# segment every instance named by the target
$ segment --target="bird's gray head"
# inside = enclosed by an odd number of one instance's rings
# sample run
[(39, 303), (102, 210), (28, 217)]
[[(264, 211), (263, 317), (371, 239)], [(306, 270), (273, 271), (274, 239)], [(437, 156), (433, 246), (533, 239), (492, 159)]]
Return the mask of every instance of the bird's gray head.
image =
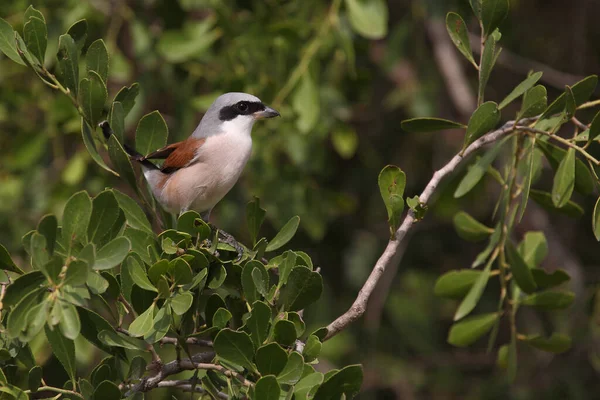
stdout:
[(245, 93), (235, 92), (231, 92), (219, 96), (212, 104), (209, 108), (194, 132), (193, 136), (199, 138), (227, 132), (233, 132), (243, 134), (250, 134), (254, 122), (259, 119), (276, 117), (280, 115), (277, 111), (263, 104), (261, 100), (255, 96)]

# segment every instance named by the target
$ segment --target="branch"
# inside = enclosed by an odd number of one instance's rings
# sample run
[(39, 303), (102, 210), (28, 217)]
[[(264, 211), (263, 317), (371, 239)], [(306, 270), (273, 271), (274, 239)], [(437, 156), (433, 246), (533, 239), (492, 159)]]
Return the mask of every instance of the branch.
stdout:
[[(187, 392), (208, 393), (206, 390), (199, 385), (194, 386), (191, 380), (166, 380), (168, 381), (163, 381), (159, 383), (157, 387), (161, 388), (164, 387), (174, 387)], [(217, 392), (218, 398), (226, 400), (230, 398), (226, 394), (221, 392)]]
[(125, 395), (127, 398), (136, 392), (146, 392), (158, 387), (159, 383), (165, 380), (166, 377), (176, 374), (185, 370), (194, 370), (199, 363), (205, 363), (210, 361), (215, 357), (215, 353), (211, 351), (194, 355), (192, 359), (175, 360), (162, 365), (157, 374), (151, 377), (144, 377), (140, 382), (133, 386), (131, 388)]
[[(204, 346), (209, 347), (213, 347), (213, 342), (209, 340), (194, 338), (196, 337), (189, 337), (191, 338), (186, 338), (186, 342), (187, 344)], [(171, 344), (175, 345), (179, 343), (177, 338), (169, 337), (165, 337), (160, 340), (160, 344)]]
[[(416, 221), (414, 213), (410, 209), (403, 222), (396, 232), (393, 239), (389, 240), (385, 250), (376, 263), (371, 273), (351, 307), (343, 314), (327, 326), (328, 332), (324, 340), (330, 339), (364, 314), (368, 300), (381, 277), (389, 266), (398, 262), (399, 249), (403, 240)], [(497, 140), (502, 137), (515, 131), (516, 121), (508, 121), (499, 129), (486, 134), (472, 143), (460, 154), (455, 155), (444, 167), (434, 173), (432, 178), (419, 197), (421, 203), (425, 204), (429, 203), (434, 192), (443, 178), (455, 171), (463, 159), (482, 147)], [(525, 123), (528, 121), (524, 120), (518, 122)]]

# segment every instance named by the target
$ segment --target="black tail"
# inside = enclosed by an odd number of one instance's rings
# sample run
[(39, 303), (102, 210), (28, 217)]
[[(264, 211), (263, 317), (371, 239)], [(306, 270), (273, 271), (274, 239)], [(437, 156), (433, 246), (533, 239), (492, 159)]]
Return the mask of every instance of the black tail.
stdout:
[[(159, 169), (155, 164), (145, 158), (142, 154), (138, 152), (133, 148), (126, 144), (122, 144), (124, 149), (131, 159), (138, 162), (144, 166), (151, 169)], [(102, 121), (99, 125), (107, 141), (113, 133), (114, 134), (112, 129), (107, 121)]]

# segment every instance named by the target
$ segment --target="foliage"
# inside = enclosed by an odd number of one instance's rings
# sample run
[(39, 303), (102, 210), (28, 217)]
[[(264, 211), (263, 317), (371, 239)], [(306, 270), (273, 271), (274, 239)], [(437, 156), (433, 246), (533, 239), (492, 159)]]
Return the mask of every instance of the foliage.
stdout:
[[(566, 217), (578, 218), (594, 206), (588, 200), (596, 188), (598, 165), (596, 156), (600, 119), (590, 113), (597, 78), (573, 79), (555, 101), (552, 79), (533, 71), (520, 83), (499, 68), (500, 43), (526, 50), (544, 60), (556, 60), (571, 43), (571, 32), (551, 23), (553, 51), (534, 43), (544, 33), (537, 21), (553, 21), (522, 2), (511, 2), (513, 24), (507, 24), (508, 0), (470, 1), (475, 18), (466, 16), (467, 2), (442, 2), (453, 11), (446, 16), (446, 30), (459, 51), (475, 68), (467, 74), (477, 84), (478, 106), (474, 114), (454, 118), (422, 29), (442, 7), (436, 2), (389, 2), (368, 0), (285, 2), (271, 8), (268, 2), (186, 0), (105, 6), (100, 2), (47, 2), (42, 15), (17, 0), (0, 5), (7, 22), (0, 19), (1, 80), (0, 123), (7, 123), (2, 141), (2, 203), (0, 265), (6, 273), (2, 311), (4, 333), (0, 390), (16, 398), (24, 391), (70, 395), (73, 388), (84, 398), (112, 398), (137, 390), (166, 396), (164, 386), (222, 396), (326, 398), (355, 395), (363, 376), (360, 366), (340, 367), (364, 358), (369, 395), (392, 389), (410, 398), (417, 389), (429, 398), (512, 396), (503, 376), (494, 372), (482, 339), (489, 332), (488, 346), (524, 398), (561, 398), (594, 392), (597, 355), (593, 351), (594, 323), (582, 335), (581, 315), (595, 319), (598, 307), (588, 300), (597, 288), (581, 290), (581, 279), (569, 264), (552, 257), (552, 239), (527, 221), (533, 207), (544, 207), (559, 233), (572, 232), (559, 238), (591, 264), (585, 231)], [(166, 142), (184, 138), (217, 93), (230, 90), (254, 92), (280, 109), (284, 117), (254, 134), (255, 152), (245, 179), (220, 206), (218, 223), (247, 238), (246, 256), (237, 264), (229, 247), (219, 244), (194, 212), (173, 220), (156, 206), (123, 150), (123, 143), (133, 143), (143, 152)], [(405, 271), (394, 281), (385, 273), (369, 305), (364, 324), (357, 323), (326, 344), (322, 326), (354, 298), (383, 244), (379, 239), (402, 240), (404, 200), (410, 217), (437, 222), (421, 224), (404, 258)], [(431, 178), (431, 166), (439, 164), (439, 145), (453, 140), (423, 133), (445, 130), (464, 131), (463, 151), (502, 128), (504, 133), (470, 163), (469, 169), (439, 186), (433, 203), (430, 194), (408, 197)], [(95, 123), (107, 118), (116, 134), (108, 143), (98, 134)], [(586, 235), (600, 238), (600, 199)], [(474, 20), (481, 28), (479, 58), (472, 51)], [(320, 271), (304, 251), (286, 251), (273, 257), (293, 236), (294, 246), (310, 253)], [(247, 235), (239, 203), (256, 195), (246, 208)], [(493, 220), (484, 220), (487, 204), (496, 203)], [(539, 352), (568, 353), (548, 362)], [(24, 235), (24, 250), (18, 248), (19, 236), (37, 223), (37, 229)], [(401, 126), (413, 135), (397, 135), (399, 119), (409, 117)], [(386, 163), (402, 163), (409, 174), (392, 165), (378, 171)], [(468, 357), (451, 346), (470, 346)], [(157, 372), (185, 370), (172, 378)], [(67, 95), (54, 97), (45, 85)], [(536, 374), (543, 362), (546, 380)], [(483, 373), (469, 373), (480, 362)], [(323, 374), (330, 361), (337, 369)], [(446, 118), (419, 118), (434, 113)], [(523, 37), (529, 26), (536, 34)]]
[[(318, 399), (356, 395), (362, 382), (362, 367), (353, 365), (324, 375), (316, 371), (324, 329), (308, 332), (302, 317), (303, 309), (319, 299), (324, 285), (307, 253), (287, 251), (268, 260), (263, 257), (287, 244), (294, 237), (301, 219), (293, 216), (270, 241), (257, 236), (265, 216), (257, 198), (247, 206), (247, 219), (254, 244), (238, 262), (234, 248), (218, 241), (218, 235), (193, 210), (180, 215), (172, 228), (155, 234), (144, 210), (130, 197), (114, 189), (106, 189), (92, 199), (85, 190), (73, 194), (65, 205), (60, 224), (54, 215), (46, 215), (35, 230), (23, 236), (23, 245), (31, 260), (31, 272), (22, 272), (2, 246), (2, 269), (21, 276), (2, 284), (4, 363), (23, 359), (30, 370), (28, 390), (2, 380), (3, 391), (17, 398), (40, 390), (84, 398), (111, 398), (135, 396), (165, 384), (165, 377), (186, 370), (197, 370), (190, 379), (171, 386), (219, 396), (277, 399), (296, 395)], [(159, 212), (154, 201), (139, 188), (132, 165), (122, 143), (126, 116), (134, 106), (138, 92), (136, 84), (121, 89), (110, 104), (107, 118), (117, 131), (105, 144), (97, 134), (97, 124), (104, 119), (110, 55), (101, 38), (87, 48), (83, 78), (79, 59), (88, 30), (85, 19), (74, 24), (59, 38), (57, 71), (53, 73), (44, 65), (48, 36), (44, 15), (30, 5), (25, 14), (24, 40), (3, 19), (3, 52), (12, 59), (31, 68), (44, 84), (67, 95), (81, 117), (82, 138), (91, 157), (99, 166), (127, 182), (153, 216)], [(70, 378), (63, 388), (44, 385), (38, 365), (34, 367), (29, 344), (43, 332), (54, 354)], [(164, 118), (156, 110), (140, 118), (136, 131), (136, 148), (144, 155), (167, 144), (168, 130)], [(81, 336), (108, 355), (86, 378), (77, 373), (75, 342)], [(173, 343), (177, 350), (177, 360), (167, 363), (160, 358), (154, 346)], [(356, 19), (353, 24), (368, 32), (370, 19)], [(101, 145), (106, 146), (112, 167), (107, 166), (100, 154)], [(144, 369), (141, 355), (151, 354), (151, 364)], [(210, 348), (204, 353), (192, 352), (194, 344)], [(187, 367), (179, 363), (182, 352), (188, 359)], [(361, 5), (352, 3), (352, 12), (360, 12)], [(200, 357), (206, 366), (194, 364)], [(151, 371), (160, 371), (156, 380)]]

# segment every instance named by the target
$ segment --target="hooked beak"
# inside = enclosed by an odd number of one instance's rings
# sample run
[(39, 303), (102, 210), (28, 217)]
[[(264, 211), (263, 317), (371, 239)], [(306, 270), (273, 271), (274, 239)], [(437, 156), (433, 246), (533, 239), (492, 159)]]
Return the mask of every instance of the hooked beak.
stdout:
[(280, 113), (272, 108), (265, 106), (265, 109), (254, 113), (254, 118), (257, 119), (271, 118), (275, 117), (280, 116)]

